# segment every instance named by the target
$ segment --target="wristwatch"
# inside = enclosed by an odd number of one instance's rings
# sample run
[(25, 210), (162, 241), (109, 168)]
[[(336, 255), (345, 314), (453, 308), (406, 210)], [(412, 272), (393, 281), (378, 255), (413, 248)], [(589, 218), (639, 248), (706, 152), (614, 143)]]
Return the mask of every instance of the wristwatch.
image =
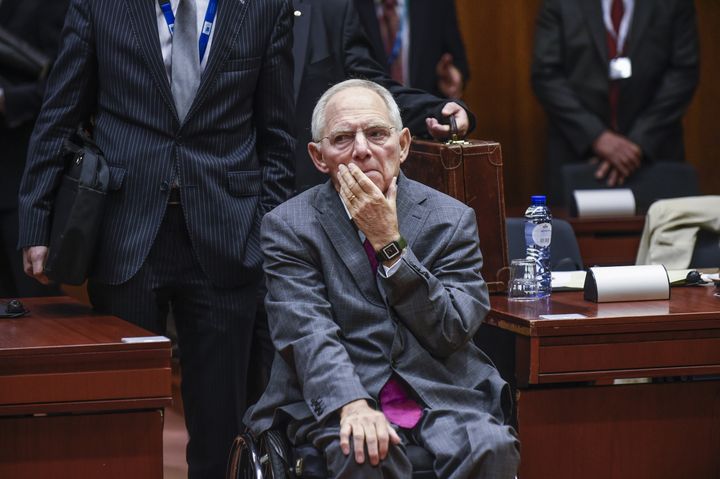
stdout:
[(379, 262), (389, 261), (395, 258), (401, 254), (403, 249), (407, 246), (407, 242), (401, 235), (398, 240), (390, 242), (390, 243), (380, 249), (380, 251), (376, 252), (376, 257)]

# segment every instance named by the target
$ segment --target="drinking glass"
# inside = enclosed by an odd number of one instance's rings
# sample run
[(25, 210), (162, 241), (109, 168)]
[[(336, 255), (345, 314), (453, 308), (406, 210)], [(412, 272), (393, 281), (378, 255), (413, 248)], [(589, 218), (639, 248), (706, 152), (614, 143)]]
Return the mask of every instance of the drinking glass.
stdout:
[(529, 301), (539, 299), (539, 289), (538, 266), (536, 261), (532, 259), (512, 259), (510, 266), (510, 273), (508, 285), (508, 300), (513, 301)]

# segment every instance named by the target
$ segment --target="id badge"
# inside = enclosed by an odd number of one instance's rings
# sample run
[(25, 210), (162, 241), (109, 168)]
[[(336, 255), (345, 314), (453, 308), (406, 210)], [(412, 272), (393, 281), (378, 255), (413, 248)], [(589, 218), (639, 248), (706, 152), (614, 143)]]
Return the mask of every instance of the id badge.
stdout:
[(609, 79), (612, 80), (629, 79), (632, 75), (632, 69), (631, 60), (627, 57), (617, 57), (610, 60), (609, 65)]

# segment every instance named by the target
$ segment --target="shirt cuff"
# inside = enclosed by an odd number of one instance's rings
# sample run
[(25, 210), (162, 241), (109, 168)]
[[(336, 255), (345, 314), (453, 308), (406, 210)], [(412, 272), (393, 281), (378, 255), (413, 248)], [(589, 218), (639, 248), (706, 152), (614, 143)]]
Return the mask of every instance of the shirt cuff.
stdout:
[(384, 271), (384, 275), (387, 279), (388, 278), (394, 274), (398, 269), (402, 260), (402, 259), (405, 255), (405, 250), (403, 250), (399, 259), (392, 266), (388, 267), (383, 264), (382, 266)]

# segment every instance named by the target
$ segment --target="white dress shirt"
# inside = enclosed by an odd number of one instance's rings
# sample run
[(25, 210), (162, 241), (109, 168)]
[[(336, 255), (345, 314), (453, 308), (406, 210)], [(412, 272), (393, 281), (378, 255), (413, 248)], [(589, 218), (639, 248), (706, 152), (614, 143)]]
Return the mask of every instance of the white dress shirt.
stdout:
[[(168, 78), (171, 79), (172, 36), (170, 34), (167, 22), (160, 6), (160, 3), (156, 0), (155, 5), (158, 26), (159, 38), (163, 60)], [(198, 40), (199, 42), (199, 34), (202, 30), (209, 2), (209, 0), (184, 0), (187, 1), (195, 1), (196, 5)], [(218, 17), (216, 12), (215, 18), (206, 49), (206, 51), (201, 63), (201, 68), (204, 69), (207, 63), (209, 56), (214, 33)], [(175, 15), (180, 0), (170, 0), (173, 13)]]
[(627, 36), (632, 20), (635, 2), (634, 0), (623, 0), (624, 12), (619, 28), (619, 32), (615, 32), (612, 24), (611, 11), (612, 0), (602, 0), (603, 19), (607, 31), (611, 33), (616, 39), (618, 56), (622, 55), (624, 51), (624, 47)]

